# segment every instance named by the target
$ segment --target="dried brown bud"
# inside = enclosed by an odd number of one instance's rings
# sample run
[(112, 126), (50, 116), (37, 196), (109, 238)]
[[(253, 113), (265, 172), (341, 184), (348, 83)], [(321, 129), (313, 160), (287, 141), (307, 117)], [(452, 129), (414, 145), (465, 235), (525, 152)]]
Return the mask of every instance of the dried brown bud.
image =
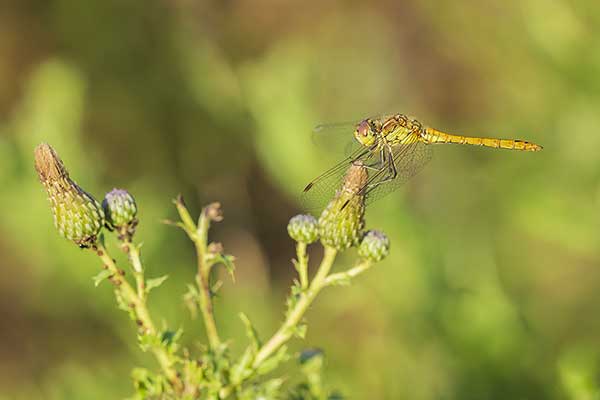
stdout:
[(209, 219), (210, 220), (215, 222), (219, 222), (223, 220), (223, 215), (221, 207), (221, 204), (217, 202), (214, 202), (205, 207), (203, 211), (205, 214)]
[(99, 203), (89, 194), (70, 179), (68, 172), (59, 156), (50, 145), (43, 143), (35, 148), (35, 167), (40, 180), (47, 192), (54, 218), (54, 222), (61, 235), (82, 247), (88, 247), (94, 244), (104, 223), (104, 213)]

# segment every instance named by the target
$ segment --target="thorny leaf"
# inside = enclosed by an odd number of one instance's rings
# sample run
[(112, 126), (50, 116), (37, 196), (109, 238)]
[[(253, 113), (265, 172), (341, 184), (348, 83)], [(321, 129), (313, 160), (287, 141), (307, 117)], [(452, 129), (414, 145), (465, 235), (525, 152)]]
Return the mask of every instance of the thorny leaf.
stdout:
[(155, 288), (159, 287), (168, 279), (168, 275), (165, 275), (160, 277), (147, 280), (146, 282), (145, 289), (146, 294), (150, 293), (151, 290)]
[(211, 265), (221, 264), (225, 267), (233, 282), (235, 282), (235, 266), (234, 262), (236, 257), (230, 255), (226, 255), (221, 253), (217, 253), (215, 254), (209, 254)]
[(244, 324), (246, 329), (246, 334), (249, 339), (251, 343), (252, 348), (256, 353), (261, 346), (261, 342), (259, 338), (258, 334), (256, 330), (249, 319), (244, 313), (240, 313), (240, 318)]
[(252, 374), (251, 366), (256, 352), (253, 350), (252, 346), (248, 346), (242, 355), (239, 359), (238, 362), (233, 365), (231, 371), (231, 381), (235, 384), (241, 382)]
[(136, 391), (135, 395), (130, 400), (140, 400), (156, 398), (166, 399), (170, 397), (165, 397), (169, 390), (169, 385), (165, 376), (155, 374), (143, 368), (135, 368), (132, 372), (132, 377), (134, 381), (134, 386)]
[(110, 277), (113, 274), (107, 269), (102, 269), (97, 275), (93, 277), (94, 286), (97, 287), (101, 284), (100, 283)]
[(196, 318), (198, 310), (199, 298), (199, 293), (196, 287), (191, 284), (187, 284), (188, 290), (183, 297), (184, 303), (190, 312), (192, 319)]
[(237, 398), (240, 400), (282, 400), (281, 393), (281, 387), (283, 386), (284, 380), (280, 378), (274, 378), (263, 382), (249, 386), (242, 391)]
[(286, 318), (290, 314), (297, 304), (303, 292), (302, 288), (299, 282), (295, 280), (294, 283), (291, 288), (290, 294), (287, 299), (286, 302), (287, 309), (286, 314)]
[(264, 375), (269, 373), (276, 369), (281, 363), (286, 361), (289, 359), (289, 355), (287, 353), (287, 346), (284, 345), (272, 356), (262, 363), (257, 369), (257, 375)]
[(301, 339), (305, 339), (307, 330), (307, 324), (303, 323), (301, 323), (299, 324), (293, 328), (293, 335)]
[(117, 288), (115, 288), (115, 297), (117, 302), (118, 308), (128, 313), (130, 317), (131, 320), (136, 321), (137, 321), (137, 318), (134, 307), (126, 301), (121, 294), (120, 290)]

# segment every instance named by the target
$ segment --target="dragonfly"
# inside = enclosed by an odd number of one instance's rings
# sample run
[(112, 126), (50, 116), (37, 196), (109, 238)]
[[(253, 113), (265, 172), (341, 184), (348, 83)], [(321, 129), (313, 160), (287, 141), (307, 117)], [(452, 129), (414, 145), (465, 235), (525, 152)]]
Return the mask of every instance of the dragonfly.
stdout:
[(320, 125), (315, 128), (316, 137), (329, 135), (332, 130), (344, 130), (345, 135), (349, 136), (349, 130), (353, 129), (354, 146), (343, 160), (311, 181), (304, 189), (302, 199), (305, 208), (317, 208), (329, 201), (343, 180), (345, 174), (350, 166), (359, 164), (368, 170), (368, 177), (360, 188), (356, 190), (355, 195), (364, 195), (368, 204), (394, 191), (420, 171), (432, 157), (431, 144), (454, 144), (480, 146), (492, 148), (533, 152), (542, 151), (542, 146), (525, 140), (467, 136), (447, 133), (427, 126), (413, 118), (402, 114), (367, 118), (355, 124), (342, 124)]

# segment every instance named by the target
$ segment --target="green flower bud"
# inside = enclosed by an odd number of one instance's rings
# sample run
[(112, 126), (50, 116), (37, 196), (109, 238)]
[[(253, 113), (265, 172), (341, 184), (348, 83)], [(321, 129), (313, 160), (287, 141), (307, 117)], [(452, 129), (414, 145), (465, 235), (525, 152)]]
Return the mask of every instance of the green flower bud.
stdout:
[(358, 249), (358, 253), (361, 258), (376, 262), (383, 260), (389, 253), (390, 243), (388, 237), (383, 232), (375, 230), (371, 230), (366, 232)]
[(319, 218), (319, 232), (322, 243), (327, 246), (332, 247), (338, 250), (343, 250), (358, 244), (361, 237), (364, 226), (365, 198), (365, 187), (368, 177), (367, 169), (362, 162), (358, 161), (351, 165), (346, 174), (342, 187), (336, 193), (333, 200), (329, 203)]
[(106, 221), (109, 228), (115, 229), (121, 234), (128, 234), (132, 236), (135, 230), (137, 223), (136, 214), (137, 216), (137, 205), (132, 195), (124, 189), (114, 189), (106, 194), (102, 204), (102, 206), (106, 216)]
[(69, 174), (62, 161), (52, 147), (46, 143), (42, 143), (35, 148), (35, 167), (40, 180), (47, 192), (54, 218), (55, 226), (63, 237), (76, 243), (81, 247), (88, 247), (94, 244), (104, 223), (104, 213), (99, 203), (89, 194), (70, 179)]
[(318, 224), (316, 218), (311, 215), (304, 215), (300, 214), (290, 219), (287, 228), (289, 235), (295, 241), (309, 244), (315, 242), (318, 238)]

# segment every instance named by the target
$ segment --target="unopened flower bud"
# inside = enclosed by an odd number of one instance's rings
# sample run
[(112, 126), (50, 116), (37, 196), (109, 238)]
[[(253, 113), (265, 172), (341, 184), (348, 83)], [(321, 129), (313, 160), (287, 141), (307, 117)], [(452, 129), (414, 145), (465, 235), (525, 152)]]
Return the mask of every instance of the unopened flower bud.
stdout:
[(40, 180), (47, 192), (54, 218), (54, 222), (61, 235), (82, 247), (88, 247), (94, 244), (101, 229), (104, 224), (104, 213), (98, 201), (71, 180), (68, 172), (59, 156), (50, 145), (43, 143), (35, 148), (35, 167)]
[(302, 215), (297, 215), (290, 219), (287, 228), (289, 236), (297, 242), (309, 244), (315, 242), (318, 238), (318, 224), (316, 218), (311, 215)]
[(102, 204), (106, 217), (106, 222), (111, 229), (116, 229), (119, 233), (124, 234), (128, 233), (132, 235), (137, 224), (137, 205), (132, 195), (124, 189), (114, 189), (106, 194)]
[(219, 222), (223, 221), (223, 212), (221, 208), (221, 204), (218, 202), (214, 202), (205, 207), (203, 211), (210, 221)]
[(371, 230), (366, 232), (358, 249), (358, 253), (361, 258), (376, 262), (383, 260), (389, 253), (390, 242), (387, 236), (383, 232), (375, 230)]
[(319, 219), (319, 230), (321, 241), (324, 245), (340, 250), (346, 249), (350, 247), (358, 245), (364, 226), (365, 198), (365, 187), (367, 183), (368, 175), (367, 170), (362, 162), (357, 161), (352, 164), (347, 172), (342, 186), (336, 193), (334, 199), (330, 202), (322, 213)]

